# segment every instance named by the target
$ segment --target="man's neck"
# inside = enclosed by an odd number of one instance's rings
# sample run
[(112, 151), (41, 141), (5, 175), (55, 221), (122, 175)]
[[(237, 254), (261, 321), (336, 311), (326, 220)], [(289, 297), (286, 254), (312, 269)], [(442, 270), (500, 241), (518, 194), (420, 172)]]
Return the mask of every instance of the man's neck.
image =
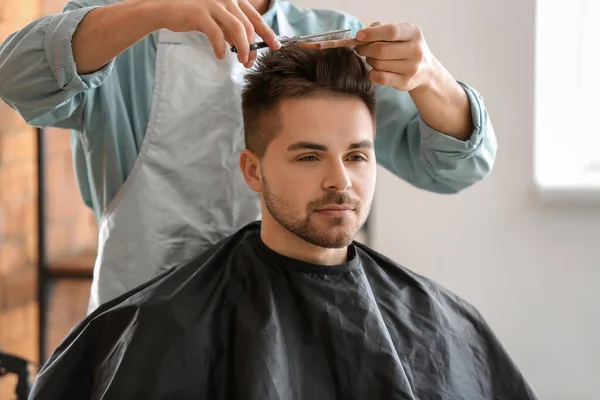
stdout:
[(329, 249), (314, 245), (307, 242), (284, 228), (267, 213), (263, 212), (263, 216), (261, 224), (261, 238), (267, 247), (280, 254), (297, 260), (320, 265), (335, 265), (347, 262), (348, 247), (337, 249)]
[(250, 0), (250, 4), (262, 15), (268, 11), (271, 5), (272, 0)]

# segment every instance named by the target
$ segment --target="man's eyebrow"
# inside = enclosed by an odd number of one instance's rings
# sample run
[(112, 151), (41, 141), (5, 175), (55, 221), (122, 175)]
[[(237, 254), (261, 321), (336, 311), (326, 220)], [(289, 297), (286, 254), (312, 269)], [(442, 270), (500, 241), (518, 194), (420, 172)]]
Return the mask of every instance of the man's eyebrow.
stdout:
[(307, 149), (323, 151), (327, 151), (327, 147), (324, 145), (312, 142), (300, 141), (288, 146), (287, 150), (290, 151), (302, 150)]
[[(322, 151), (326, 151), (328, 150), (327, 146), (320, 144), (312, 142), (300, 141), (288, 146), (287, 151), (307, 150), (306, 149)], [(348, 146), (348, 150), (361, 149), (372, 149), (374, 146), (372, 140), (365, 140), (352, 144)]]
[(372, 149), (374, 146), (372, 141), (370, 140), (363, 140), (363, 141), (351, 144), (348, 148), (349, 150), (358, 149)]

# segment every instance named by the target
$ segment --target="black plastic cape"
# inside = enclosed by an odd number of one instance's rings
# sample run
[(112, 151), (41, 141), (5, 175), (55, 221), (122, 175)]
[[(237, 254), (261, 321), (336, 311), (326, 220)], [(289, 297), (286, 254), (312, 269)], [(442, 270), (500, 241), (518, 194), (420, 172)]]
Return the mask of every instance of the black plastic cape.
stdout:
[(406, 269), (363, 245), (355, 243), (349, 247), (349, 262), (335, 266), (314, 265), (285, 257), (270, 250), (260, 239), (260, 225), (256, 221), (219, 243), (198, 258), (100, 307), (72, 330), (45, 365), (34, 383), (30, 399), (211, 399), (287, 400), (298, 399), (380, 399), (525, 400), (536, 398), (525, 380), (481, 316), (472, 306), (432, 281)]

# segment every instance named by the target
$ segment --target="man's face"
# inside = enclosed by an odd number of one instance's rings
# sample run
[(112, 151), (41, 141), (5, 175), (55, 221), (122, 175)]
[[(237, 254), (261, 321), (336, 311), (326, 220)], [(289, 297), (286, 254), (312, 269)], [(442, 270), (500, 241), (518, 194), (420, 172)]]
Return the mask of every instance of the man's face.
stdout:
[(373, 120), (367, 108), (360, 99), (349, 97), (329, 97), (285, 100), (280, 104), (279, 113), (281, 125), (276, 136), (268, 146), (260, 166), (263, 204), (274, 219), (287, 230), (310, 243), (325, 248), (341, 248), (349, 245), (364, 223), (369, 213), (374, 193), (376, 178), (376, 161), (373, 147), (374, 137)]

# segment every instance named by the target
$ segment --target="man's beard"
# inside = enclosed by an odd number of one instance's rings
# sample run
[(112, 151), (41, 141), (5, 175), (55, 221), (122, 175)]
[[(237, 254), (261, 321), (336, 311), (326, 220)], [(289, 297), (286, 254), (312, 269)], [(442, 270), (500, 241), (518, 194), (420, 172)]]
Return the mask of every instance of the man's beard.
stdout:
[[(363, 225), (366, 218), (361, 220), (363, 205), (359, 200), (351, 199), (347, 192), (329, 192), (321, 199), (310, 202), (307, 207), (306, 218), (302, 219), (298, 217), (295, 209), (279, 197), (272, 193), (263, 173), (263, 196), (266, 208), (276, 221), (287, 230), (309, 243), (324, 248), (342, 248), (351, 244), (355, 236)], [(331, 227), (320, 228), (310, 221), (314, 211), (332, 204), (348, 205), (355, 214), (357, 223), (351, 226), (344, 227), (353, 216), (332, 217), (328, 219)], [(365, 210), (368, 214), (370, 203)]]

